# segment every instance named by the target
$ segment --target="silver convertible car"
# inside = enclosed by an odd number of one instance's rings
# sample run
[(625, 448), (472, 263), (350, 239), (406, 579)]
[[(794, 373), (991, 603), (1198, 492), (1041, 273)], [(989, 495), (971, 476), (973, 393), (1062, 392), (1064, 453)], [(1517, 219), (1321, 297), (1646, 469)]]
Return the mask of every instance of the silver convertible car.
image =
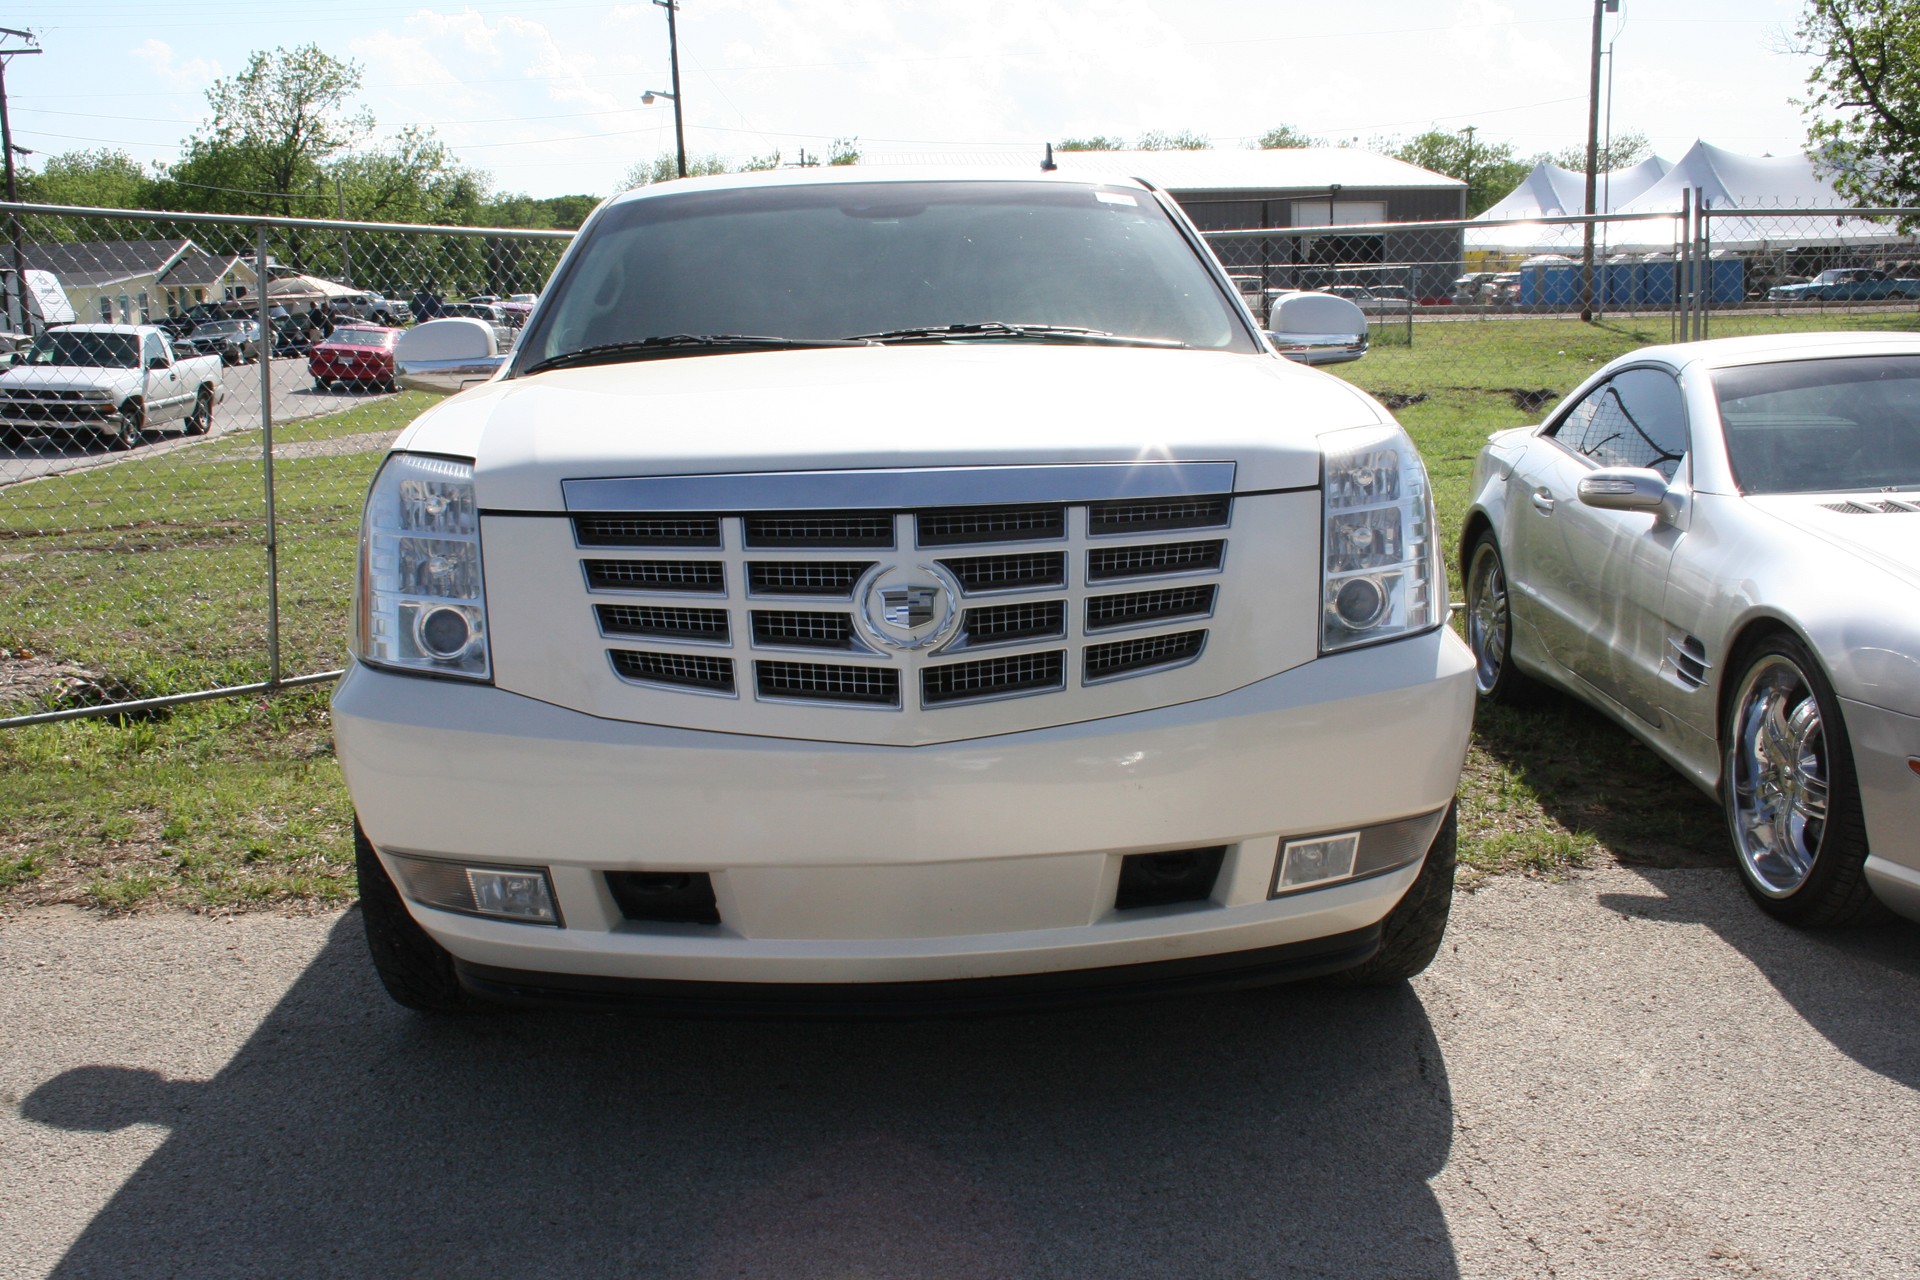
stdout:
[(1856, 922), (1886, 907), (1920, 920), (1920, 333), (1822, 333), (1719, 340), (1646, 348), (1609, 363), (1567, 398), (1542, 426), (1495, 433), (1476, 461), (1461, 541), (1469, 637), (1482, 698), (1513, 702), (1540, 680), (1570, 692), (1613, 717), (1721, 803), (1739, 869), (1756, 902), (1778, 918), (1807, 926)]

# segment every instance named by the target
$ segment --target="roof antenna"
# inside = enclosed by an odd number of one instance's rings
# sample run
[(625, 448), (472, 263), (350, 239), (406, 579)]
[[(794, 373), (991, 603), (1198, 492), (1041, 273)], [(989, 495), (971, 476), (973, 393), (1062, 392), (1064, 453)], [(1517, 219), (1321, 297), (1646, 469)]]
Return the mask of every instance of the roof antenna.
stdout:
[(1046, 145), (1046, 152), (1041, 167), (1043, 172), (1056, 172), (1058, 167), (1053, 158), (1053, 144), (1049, 141)]

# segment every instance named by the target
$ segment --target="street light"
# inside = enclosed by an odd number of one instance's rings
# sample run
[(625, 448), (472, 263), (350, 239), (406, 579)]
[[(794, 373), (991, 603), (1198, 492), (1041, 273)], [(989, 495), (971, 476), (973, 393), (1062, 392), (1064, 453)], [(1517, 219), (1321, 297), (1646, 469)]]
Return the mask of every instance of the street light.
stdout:
[(677, 34), (675, 20), (678, 0), (653, 0), (654, 4), (666, 10), (668, 19), (672, 92), (648, 91), (641, 96), (643, 104), (650, 105), (657, 96), (666, 98), (674, 103), (678, 176), (683, 178), (687, 176), (687, 165), (681, 102), (681, 82), (677, 54)]

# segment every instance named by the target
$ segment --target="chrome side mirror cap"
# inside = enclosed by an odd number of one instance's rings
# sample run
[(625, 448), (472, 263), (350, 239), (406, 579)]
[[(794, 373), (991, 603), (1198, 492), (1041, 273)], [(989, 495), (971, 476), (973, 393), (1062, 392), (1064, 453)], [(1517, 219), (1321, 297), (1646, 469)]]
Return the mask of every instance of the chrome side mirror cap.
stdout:
[(451, 318), (427, 321), (401, 334), (395, 345), (396, 380), (405, 388), (443, 395), (454, 394), (471, 385), (488, 380), (496, 374), (507, 358), (499, 349), (492, 327), (479, 319)]
[(1350, 300), (1330, 294), (1306, 291), (1279, 292), (1272, 295), (1266, 337), (1279, 354), (1301, 363), (1316, 365), (1346, 362), (1362, 358), (1368, 352), (1368, 321), (1362, 309)]
[(1663, 510), (1669, 495), (1670, 483), (1658, 472), (1647, 468), (1610, 467), (1599, 469), (1581, 478), (1577, 487), (1579, 500), (1585, 505), (1605, 510), (1655, 512)]

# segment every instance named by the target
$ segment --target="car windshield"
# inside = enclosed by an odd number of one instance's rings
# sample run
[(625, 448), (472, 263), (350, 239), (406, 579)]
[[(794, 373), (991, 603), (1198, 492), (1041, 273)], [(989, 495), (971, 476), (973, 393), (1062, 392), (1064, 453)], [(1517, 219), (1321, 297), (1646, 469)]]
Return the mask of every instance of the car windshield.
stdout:
[(1920, 354), (1776, 362), (1717, 370), (1712, 377), (1735, 479), (1744, 494), (1920, 489)]
[(921, 339), (942, 340), (924, 331), (961, 325), (999, 328), (951, 336), (960, 340), (1067, 341), (1044, 326), (1217, 349), (1256, 351), (1228, 296), (1211, 277), (1202, 258), (1151, 196), (1137, 189), (1054, 183), (941, 181), (831, 184), (697, 191), (632, 200), (606, 209), (574, 253), (519, 352), (520, 369), (585, 349), (675, 335), (757, 335), (805, 342), (916, 331)]
[(132, 334), (63, 331), (52, 331), (38, 336), (22, 362), (29, 365), (130, 368), (137, 366), (138, 341)]
[(360, 347), (384, 347), (390, 345), (392, 334), (386, 331), (369, 329), (337, 328), (327, 340), (329, 345), (346, 345)]
[(250, 329), (250, 322), (225, 320), (206, 323), (196, 328), (194, 336), (219, 336), (237, 334), (246, 329)]

